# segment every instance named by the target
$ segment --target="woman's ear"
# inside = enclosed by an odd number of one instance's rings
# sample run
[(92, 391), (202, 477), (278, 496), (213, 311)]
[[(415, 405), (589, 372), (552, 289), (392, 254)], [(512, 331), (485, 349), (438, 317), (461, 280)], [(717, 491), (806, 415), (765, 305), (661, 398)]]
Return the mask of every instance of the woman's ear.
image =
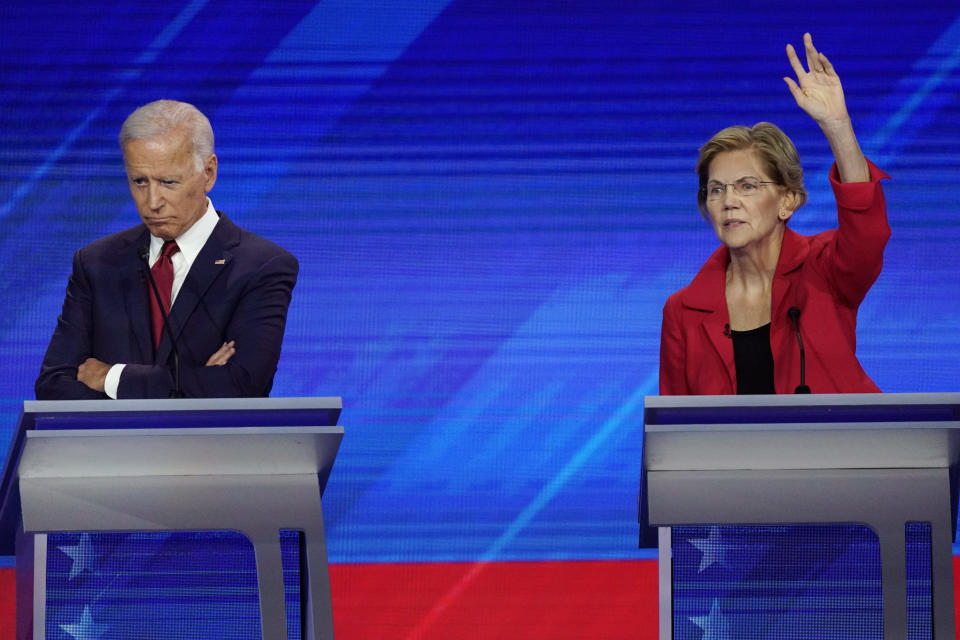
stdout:
[(778, 218), (784, 222), (788, 221), (793, 214), (795, 210), (799, 207), (800, 201), (798, 194), (792, 192), (788, 192), (782, 197), (778, 213)]

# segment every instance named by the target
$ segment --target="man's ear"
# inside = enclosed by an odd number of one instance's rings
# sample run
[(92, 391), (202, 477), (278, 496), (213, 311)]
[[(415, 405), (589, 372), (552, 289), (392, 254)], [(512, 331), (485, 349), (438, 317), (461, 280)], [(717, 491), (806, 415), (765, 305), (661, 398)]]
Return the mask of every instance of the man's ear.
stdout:
[(205, 181), (205, 189), (208, 194), (213, 187), (217, 178), (217, 172), (218, 162), (215, 154), (211, 154), (207, 159), (204, 165), (203, 170)]

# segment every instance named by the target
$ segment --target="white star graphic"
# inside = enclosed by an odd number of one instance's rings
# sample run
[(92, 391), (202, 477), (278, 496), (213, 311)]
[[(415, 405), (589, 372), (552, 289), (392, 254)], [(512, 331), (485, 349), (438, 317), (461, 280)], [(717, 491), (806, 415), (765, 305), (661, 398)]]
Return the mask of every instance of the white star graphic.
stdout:
[(105, 632), (109, 625), (94, 623), (88, 606), (85, 606), (79, 622), (72, 625), (60, 624), (60, 628), (76, 640), (96, 640)]
[(691, 617), (690, 620), (703, 631), (701, 640), (728, 640), (730, 631), (729, 626), (729, 622), (726, 617), (721, 614), (718, 599), (714, 599), (709, 614), (705, 616), (699, 616)]
[(699, 566), (698, 573), (702, 572), (707, 568), (714, 564), (726, 565), (727, 557), (727, 548), (723, 543), (719, 527), (714, 526), (710, 528), (709, 536), (707, 538), (695, 539), (689, 539), (688, 542), (697, 548), (702, 554), (701, 561)]
[(95, 562), (98, 556), (93, 547), (91, 537), (88, 533), (83, 533), (81, 537), (78, 545), (64, 546), (59, 546), (58, 549), (70, 557), (73, 561), (68, 579), (73, 579), (85, 570), (93, 571)]

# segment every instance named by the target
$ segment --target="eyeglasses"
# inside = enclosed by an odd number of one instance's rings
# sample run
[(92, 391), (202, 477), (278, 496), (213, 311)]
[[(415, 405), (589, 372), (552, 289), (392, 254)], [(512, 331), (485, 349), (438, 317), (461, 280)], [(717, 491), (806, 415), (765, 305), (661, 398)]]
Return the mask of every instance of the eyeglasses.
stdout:
[(762, 185), (769, 184), (777, 184), (773, 181), (762, 181), (752, 177), (744, 177), (731, 184), (721, 183), (717, 181), (711, 181), (703, 189), (706, 195), (707, 201), (715, 201), (721, 199), (727, 191), (728, 187), (732, 187), (735, 194), (742, 197), (748, 197), (756, 195)]

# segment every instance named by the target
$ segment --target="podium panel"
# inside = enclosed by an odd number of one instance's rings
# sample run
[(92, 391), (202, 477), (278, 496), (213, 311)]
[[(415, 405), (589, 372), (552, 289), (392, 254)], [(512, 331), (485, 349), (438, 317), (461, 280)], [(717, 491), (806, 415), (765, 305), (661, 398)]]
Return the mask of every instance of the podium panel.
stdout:
[[(18, 582), (18, 638), (43, 638), (45, 627), (46, 532), (227, 530), (243, 534), (252, 544), (256, 565), (262, 638), (276, 640), (287, 638), (280, 529), (299, 531), (302, 539), (302, 628), (306, 638), (333, 638), (333, 626), (321, 498), (343, 435), (343, 427), (316, 424), (323, 421), (337, 422), (340, 398), (294, 398), (288, 399), (26, 402), (4, 474), (0, 543), (10, 546), (16, 537)], [(86, 611), (83, 624), (95, 624)], [(12, 531), (8, 523), (21, 519)]]
[[(931, 552), (932, 626), (935, 638), (954, 638), (952, 548), (956, 518), (957, 465), (960, 448), (960, 394), (828, 394), (804, 396), (749, 396), (647, 397), (645, 405), (645, 433), (640, 527), (670, 525), (844, 523), (867, 525), (877, 536), (880, 548), (884, 638), (907, 638), (907, 591), (905, 531), (908, 523), (929, 523)], [(661, 638), (672, 638), (671, 616), (661, 605)], [(661, 579), (661, 603), (672, 601), (672, 584)], [(660, 555), (662, 562), (670, 560), (668, 548)]]

